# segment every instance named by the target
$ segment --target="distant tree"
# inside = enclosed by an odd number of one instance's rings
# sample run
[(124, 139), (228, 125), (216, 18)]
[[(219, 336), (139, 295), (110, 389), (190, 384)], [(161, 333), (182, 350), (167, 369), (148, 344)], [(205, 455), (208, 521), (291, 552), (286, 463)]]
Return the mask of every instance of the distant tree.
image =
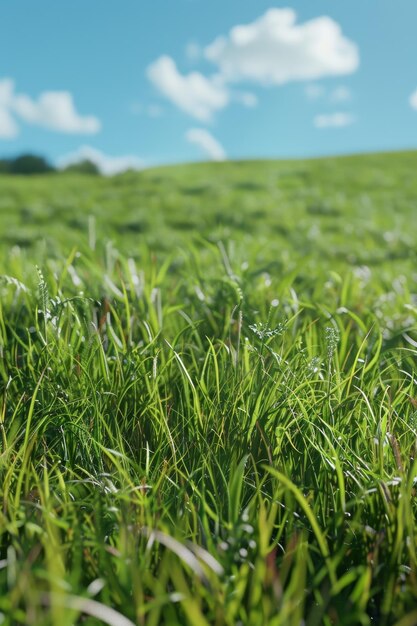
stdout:
[(23, 154), (10, 161), (9, 172), (13, 174), (26, 175), (39, 174), (51, 172), (55, 170), (45, 158), (41, 156), (30, 154)]
[(0, 174), (5, 174), (10, 172), (10, 160), (4, 159), (0, 159)]
[(100, 175), (100, 171), (97, 165), (93, 162), (87, 159), (71, 164), (67, 166), (62, 170), (65, 172), (78, 173), (90, 175)]

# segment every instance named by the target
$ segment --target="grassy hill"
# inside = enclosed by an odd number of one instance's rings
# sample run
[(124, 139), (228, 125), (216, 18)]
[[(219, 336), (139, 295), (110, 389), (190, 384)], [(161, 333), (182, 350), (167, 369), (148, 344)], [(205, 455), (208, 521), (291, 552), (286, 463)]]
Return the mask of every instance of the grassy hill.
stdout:
[[(416, 173), (417, 153), (396, 153), (304, 161), (274, 161), (215, 163), (168, 167), (127, 174), (108, 179), (71, 175), (55, 175), (36, 177), (1, 177), (0, 218), (0, 242), (10, 245), (17, 243), (22, 248), (36, 248), (36, 244), (45, 240), (49, 253), (62, 251), (87, 240), (88, 227), (94, 222), (97, 240), (110, 239), (118, 246), (120, 241), (127, 254), (137, 255), (150, 249), (170, 253), (176, 244), (182, 245), (197, 234), (212, 241), (232, 239), (252, 247), (268, 245), (277, 250), (299, 251), (300, 242), (307, 250), (318, 249), (317, 257), (333, 258), (335, 254), (343, 260), (348, 254), (350, 262), (380, 263), (385, 257), (383, 247), (395, 258), (403, 257), (412, 244), (413, 220), (417, 191)], [(386, 231), (398, 236), (395, 242), (382, 238)]]
[(417, 396), (415, 374), (417, 338), (417, 273), (416, 268), (417, 152), (297, 161), (239, 162), (175, 166), (105, 178), (65, 174), (36, 177), (0, 177), (0, 462), (0, 623), (30, 626), (85, 624), (199, 626), (290, 626), (326, 624), (411, 626), (417, 622), (416, 487)]

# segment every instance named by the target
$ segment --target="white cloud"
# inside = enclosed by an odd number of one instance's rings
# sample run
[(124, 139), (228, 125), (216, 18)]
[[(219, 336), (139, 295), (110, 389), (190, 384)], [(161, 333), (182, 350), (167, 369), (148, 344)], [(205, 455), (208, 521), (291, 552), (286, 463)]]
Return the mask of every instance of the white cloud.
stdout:
[(417, 111), (417, 89), (410, 97), (409, 101), (412, 108), (416, 109)]
[(3, 108), (0, 103), (0, 139), (12, 139), (16, 137), (19, 133), (19, 129), (16, 123), (6, 108)]
[[(210, 122), (214, 114), (235, 101), (249, 108), (257, 105), (257, 96), (253, 93), (237, 91), (230, 86), (237, 83), (251, 82), (264, 87), (284, 84), (293, 81), (316, 81), (326, 77), (332, 77), (354, 73), (360, 65), (359, 52), (357, 44), (346, 37), (338, 23), (328, 16), (322, 16), (298, 24), (296, 11), (289, 8), (272, 8), (250, 24), (234, 26), (227, 35), (218, 37), (203, 49), (193, 41), (186, 46), (186, 55), (189, 61), (196, 61), (203, 57), (217, 66), (215, 75), (207, 76), (195, 71), (185, 75), (180, 73), (174, 60), (168, 56), (161, 56), (147, 68), (147, 77), (163, 95), (183, 111), (203, 122)], [(330, 102), (344, 102), (351, 98), (347, 87), (339, 87), (329, 94), (322, 86), (311, 82), (306, 88), (306, 96), (312, 100), (326, 96)]]
[(145, 166), (145, 162), (135, 155), (115, 156), (110, 156), (90, 146), (82, 146), (75, 152), (65, 155), (58, 159), (57, 163), (59, 168), (64, 168), (69, 165), (75, 164), (87, 160), (93, 162), (99, 169), (102, 174), (107, 175), (111, 175), (120, 173), (129, 169), (139, 170)]
[(14, 84), (11, 79), (5, 78), (7, 79), (0, 80), (0, 139), (11, 139), (17, 136), (19, 132), (18, 126), (9, 111), (9, 109), (13, 94)]
[(347, 87), (343, 86), (338, 86), (340, 87), (335, 88), (330, 95), (330, 100), (333, 102), (345, 102), (351, 100), (352, 96), (352, 95), (350, 91)]
[(211, 121), (214, 113), (223, 108), (229, 103), (230, 97), (228, 92), (224, 85), (214, 77), (207, 78), (198, 72), (193, 72), (187, 75), (183, 75), (179, 72), (173, 59), (168, 56), (162, 56), (147, 68), (147, 76), (153, 84), (163, 95), (180, 109), (199, 120), (205, 122)]
[(217, 139), (215, 139), (206, 129), (194, 128), (187, 131), (186, 136), (187, 141), (198, 146), (206, 156), (215, 161), (222, 161), (226, 159), (226, 154), (224, 149)]
[(76, 111), (72, 94), (66, 91), (56, 92), (42, 92), (36, 101), (25, 95), (16, 95), (13, 100), (12, 109), (18, 116), (28, 123), (41, 126), (48, 129), (64, 133), (85, 134), (95, 134), (100, 130), (101, 126), (100, 122), (95, 116), (82, 116)]
[(0, 80), (0, 106), (4, 107), (8, 107), (12, 101), (13, 97), (14, 89), (14, 81), (9, 78), (5, 78)]
[(296, 24), (297, 16), (294, 10), (274, 8), (269, 10), (257, 20), (249, 24), (234, 26), (227, 37), (219, 37), (205, 49), (205, 57), (217, 65), (225, 81), (234, 82), (250, 80), (265, 85), (279, 85), (295, 80), (314, 80), (322, 77), (353, 73), (359, 67), (359, 55), (357, 45), (344, 36), (338, 23), (326, 16), (319, 17), (301, 24)]
[(93, 134), (98, 132), (101, 127), (100, 121), (95, 116), (82, 116), (76, 111), (72, 94), (67, 91), (54, 92), (48, 91), (42, 92), (36, 101), (25, 94), (16, 93), (13, 80), (7, 78), (0, 81), (0, 136), (13, 137), (17, 135), (19, 130), (16, 118), (31, 124), (40, 126), (58, 132), (84, 134)]
[(331, 128), (339, 128), (348, 126), (355, 122), (355, 118), (351, 114), (343, 112), (337, 112), (335, 113), (327, 114), (323, 114), (319, 115), (314, 118), (314, 123), (315, 127), (320, 129)]

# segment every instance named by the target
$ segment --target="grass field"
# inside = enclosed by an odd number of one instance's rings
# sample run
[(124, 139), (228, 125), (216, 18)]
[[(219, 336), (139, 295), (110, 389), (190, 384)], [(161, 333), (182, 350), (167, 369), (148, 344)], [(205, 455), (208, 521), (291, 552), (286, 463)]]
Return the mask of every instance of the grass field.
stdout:
[(32, 626), (109, 625), (222, 626), (417, 625), (416, 489), (417, 463), (417, 246), (417, 152), (306, 161), (199, 164), (127, 173), (111, 179), (61, 174), (34, 178), (0, 177), (0, 417), (0, 624)]

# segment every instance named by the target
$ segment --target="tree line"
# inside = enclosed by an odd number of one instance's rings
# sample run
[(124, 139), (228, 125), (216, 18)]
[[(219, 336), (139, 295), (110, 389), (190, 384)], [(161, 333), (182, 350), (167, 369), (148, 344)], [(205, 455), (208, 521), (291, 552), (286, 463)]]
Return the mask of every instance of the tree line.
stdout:
[[(46, 159), (42, 156), (28, 153), (19, 155), (14, 158), (6, 158), (0, 159), (0, 174), (25, 175), (50, 174), (59, 170)], [(84, 160), (77, 163), (71, 164), (59, 171), (70, 172), (94, 175), (99, 175), (100, 172), (96, 164), (88, 160)]]

